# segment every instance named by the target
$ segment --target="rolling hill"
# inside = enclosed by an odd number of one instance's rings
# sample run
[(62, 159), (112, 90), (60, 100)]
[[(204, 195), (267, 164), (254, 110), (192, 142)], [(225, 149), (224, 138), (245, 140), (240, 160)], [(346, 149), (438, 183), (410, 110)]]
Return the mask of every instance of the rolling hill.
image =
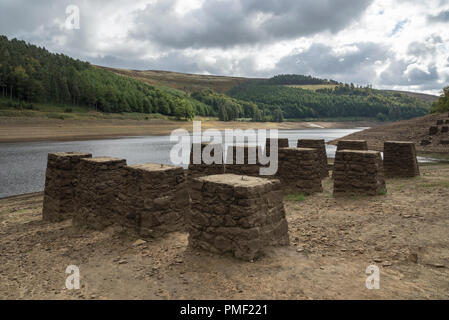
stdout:
[(70, 112), (74, 109), (83, 108), (105, 113), (125, 113), (158, 114), (179, 119), (189, 120), (196, 116), (211, 117), (224, 121), (240, 120), (249, 121), (302, 121), (306, 119), (338, 119), (342, 121), (377, 119), (381, 121), (408, 119), (428, 114), (431, 106), (431, 97), (413, 93), (392, 92), (340, 83), (334, 80), (316, 78), (309, 75), (281, 74), (268, 79), (189, 74), (163, 71), (141, 71), (94, 66), (87, 62), (77, 60), (65, 55), (52, 53), (43, 48), (15, 39), (10, 40), (4, 36), (0, 36), (0, 108), (11, 108), (20, 110), (37, 108), (34, 104), (50, 104), (56, 108)]

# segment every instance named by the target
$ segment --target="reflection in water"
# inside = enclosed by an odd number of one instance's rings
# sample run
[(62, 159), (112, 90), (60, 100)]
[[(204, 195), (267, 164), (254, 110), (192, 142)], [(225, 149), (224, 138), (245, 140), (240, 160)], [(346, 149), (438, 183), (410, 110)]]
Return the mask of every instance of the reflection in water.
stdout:
[[(29, 193), (43, 190), (44, 185), (47, 154), (53, 152), (63, 152), (68, 151), (89, 152), (96, 156), (109, 156), (127, 159), (128, 164), (134, 164), (150, 162), (170, 164), (169, 156), (171, 148), (176, 142), (170, 142), (170, 136), (149, 136), (145, 137), (139, 137), (116, 139), (66, 142), (44, 142), (10, 143), (0, 144), (0, 197)], [(291, 146), (296, 146), (296, 142), (299, 138), (310, 139), (323, 139), (330, 141), (364, 129), (363, 127), (353, 129), (320, 129), (298, 130), (279, 130), (279, 138), (288, 138)], [(327, 146), (328, 157), (334, 157), (336, 148), (332, 146)]]

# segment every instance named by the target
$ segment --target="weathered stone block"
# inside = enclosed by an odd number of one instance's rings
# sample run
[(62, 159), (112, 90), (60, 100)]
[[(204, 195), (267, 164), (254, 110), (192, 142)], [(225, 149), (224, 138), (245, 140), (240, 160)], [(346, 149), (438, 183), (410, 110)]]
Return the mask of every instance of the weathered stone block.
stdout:
[[(277, 141), (278, 149), (284, 148), (288, 148), (289, 146), (289, 140), (286, 138), (278, 138)], [(270, 151), (271, 141), (274, 139), (268, 138), (266, 139), (265, 152), (268, 156), (270, 153)]]
[(317, 150), (317, 154), (320, 168), (320, 174), (321, 178), (325, 178), (329, 176), (328, 163), (327, 155), (326, 151), (325, 140), (323, 139), (299, 139), (297, 143), (297, 147), (300, 148), (313, 148)]
[(87, 227), (98, 230), (102, 230), (113, 224), (126, 225), (126, 217), (120, 214), (119, 208), (121, 200), (119, 200), (120, 192), (126, 180), (125, 173), (126, 160), (108, 157), (98, 157), (89, 159), (81, 159), (78, 172), (78, 179), (76, 200), (77, 202), (75, 214), (73, 216), (73, 222), (75, 226), (83, 227)]
[(384, 176), (384, 171), (380, 152), (373, 151), (345, 150), (341, 150), (336, 153), (334, 168), (334, 196), (351, 195), (378, 195), (386, 191), (386, 186)]
[(447, 126), (442, 126), (441, 131), (442, 133), (446, 133), (449, 132), (449, 127)]
[[(201, 143), (200, 146), (201, 152), (200, 163), (196, 164), (194, 163), (193, 154), (196, 144), (192, 145), (190, 156), (190, 162), (187, 173), (189, 178), (194, 178), (208, 175), (223, 174), (225, 170), (225, 167), (223, 159), (223, 148), (221, 144), (217, 144)], [(221, 157), (221, 163), (206, 163), (202, 156), (205, 149), (211, 157), (214, 157), (215, 151), (219, 151), (217, 157)]]
[(81, 159), (93, 157), (90, 153), (68, 152), (64, 153), (52, 153), (48, 154), (43, 206), (43, 220), (56, 222), (71, 218), (76, 210), (75, 190), (78, 182), (78, 167)]
[(442, 120), (437, 120), (436, 126), (437, 125), (438, 126), (439, 125), (443, 125), (444, 123), (444, 121)]
[(281, 180), (282, 188), (289, 193), (296, 193), (311, 194), (323, 191), (321, 181), (321, 164), (318, 158), (317, 149), (307, 148), (285, 148), (279, 150), (278, 174), (275, 176)]
[(339, 140), (337, 146), (337, 151), (344, 150), (368, 150), (368, 148), (367, 141), (363, 140)]
[(384, 155), (383, 164), (385, 172), (385, 177), (414, 177), (420, 175), (418, 163), (416, 156), (415, 145), (413, 142), (391, 141), (385, 141), (384, 144)]
[(184, 220), (186, 213), (189, 209), (190, 203), (186, 182), (186, 175), (184, 169), (180, 167), (151, 163), (135, 165), (125, 167), (124, 182), (120, 194), (120, 200), (118, 206), (119, 211), (125, 226), (136, 230), (139, 235), (143, 237), (156, 237), (169, 232), (183, 230), (185, 225)]
[(262, 255), (266, 246), (289, 245), (288, 229), (283, 202), (283, 195), (280, 182), (276, 180), (230, 174), (223, 175), (214, 175), (195, 179), (194, 189), (200, 192), (190, 193), (191, 201), (191, 209), (188, 216), (189, 232), (189, 243), (192, 247), (206, 250), (215, 253), (230, 253), (239, 259), (252, 260)]
[(434, 135), (438, 134), (439, 130), (438, 126), (431, 126), (429, 129), (429, 135)]
[(246, 145), (236, 145), (232, 146), (229, 146), (226, 157), (225, 169), (225, 173), (241, 175), (255, 176), (259, 176), (260, 172), (261, 165), (259, 159), (259, 155), (262, 151), (262, 148), (260, 146)]

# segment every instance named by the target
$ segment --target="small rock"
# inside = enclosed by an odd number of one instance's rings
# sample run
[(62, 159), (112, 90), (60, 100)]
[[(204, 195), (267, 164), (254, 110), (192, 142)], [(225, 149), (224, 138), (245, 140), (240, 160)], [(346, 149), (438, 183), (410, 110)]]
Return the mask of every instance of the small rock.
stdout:
[(117, 262), (119, 263), (117, 264), (126, 264), (129, 262), (125, 260), (121, 260)]
[(299, 252), (303, 252), (305, 250), (303, 248), (299, 248), (295, 251)]
[(383, 267), (387, 267), (392, 265), (389, 261), (385, 261), (382, 265)]
[(374, 261), (375, 262), (379, 263), (383, 261), (381, 258), (377, 257), (373, 259)]
[(146, 241), (141, 239), (138, 239), (138, 240), (134, 242), (132, 246), (137, 247), (135, 246), (140, 246), (146, 243)]
[(431, 265), (437, 268), (445, 268), (445, 265), (440, 263), (434, 263)]
[(408, 255), (410, 256), (408, 257), (411, 262), (416, 263), (418, 262), (418, 255), (416, 253), (412, 253)]
[(410, 215), (403, 215), (404, 218), (410, 218), (412, 216)]

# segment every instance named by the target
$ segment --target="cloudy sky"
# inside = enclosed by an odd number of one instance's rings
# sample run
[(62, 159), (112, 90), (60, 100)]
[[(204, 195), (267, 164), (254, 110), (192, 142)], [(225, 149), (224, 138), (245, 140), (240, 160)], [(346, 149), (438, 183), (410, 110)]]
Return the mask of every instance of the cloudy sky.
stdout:
[[(390, 88), (439, 94), (442, 87), (449, 84), (449, 0), (267, 0), (139, 0), (129, 1), (107, 0), (0, 0), (0, 34), (25, 40), (54, 52), (59, 52), (100, 65), (134, 69), (155, 69), (193, 73), (255, 77), (268, 77), (282, 73), (305, 74), (363, 85), (370, 84), (377, 88)], [(80, 12), (80, 29), (67, 29), (67, 5), (76, 5)]]

